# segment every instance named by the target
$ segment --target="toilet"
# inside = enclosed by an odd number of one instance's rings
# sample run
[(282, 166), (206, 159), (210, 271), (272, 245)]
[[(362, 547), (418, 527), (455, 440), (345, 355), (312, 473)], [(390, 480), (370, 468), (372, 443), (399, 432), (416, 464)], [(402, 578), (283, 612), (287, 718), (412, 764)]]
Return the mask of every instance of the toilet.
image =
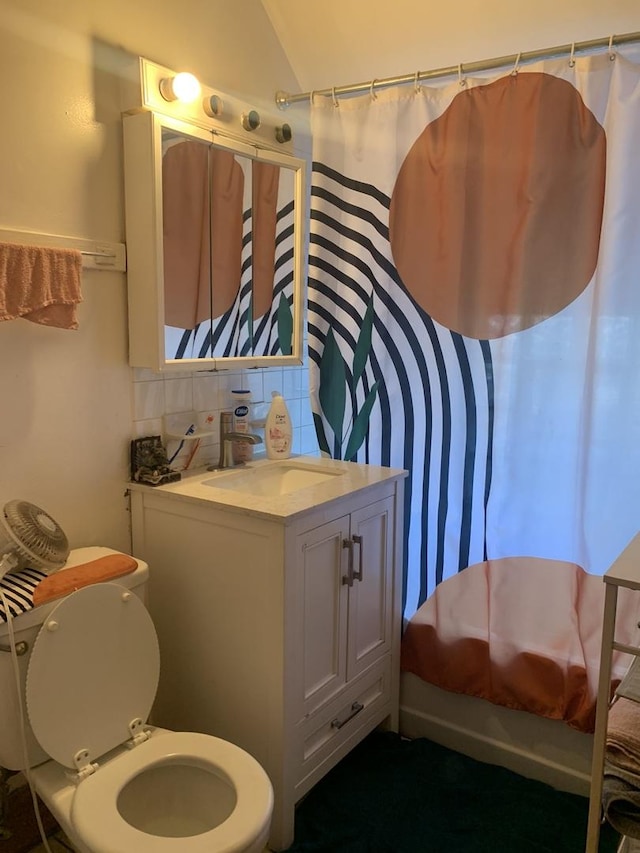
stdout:
[[(25, 739), (32, 783), (79, 853), (263, 853), (268, 840), (274, 796), (269, 778), (258, 762), (239, 747), (207, 734), (168, 731), (147, 724), (158, 682), (160, 666), (157, 636), (144, 602), (149, 568), (139, 560), (136, 570), (113, 581), (91, 584), (16, 617), (12, 622), (16, 643), (27, 643), (27, 652), (17, 659), (25, 712)], [(0, 651), (0, 765), (11, 770), (25, 770), (14, 671), (10, 653)], [(81, 564), (115, 552), (104, 547), (73, 550), (66, 567)], [(0, 646), (8, 645), (8, 627), (0, 623)]]

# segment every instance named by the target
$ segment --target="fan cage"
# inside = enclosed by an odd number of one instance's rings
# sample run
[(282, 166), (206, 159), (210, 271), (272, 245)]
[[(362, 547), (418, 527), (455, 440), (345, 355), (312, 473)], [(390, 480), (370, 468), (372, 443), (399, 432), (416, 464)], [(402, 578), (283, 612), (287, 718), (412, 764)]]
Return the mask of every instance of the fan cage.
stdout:
[(43, 509), (27, 501), (16, 499), (5, 504), (3, 511), (3, 527), (10, 541), (0, 548), (0, 553), (13, 552), (20, 562), (19, 568), (29, 567), (41, 569), (45, 571), (55, 571), (65, 564), (71, 550), (66, 535), (58, 523)]

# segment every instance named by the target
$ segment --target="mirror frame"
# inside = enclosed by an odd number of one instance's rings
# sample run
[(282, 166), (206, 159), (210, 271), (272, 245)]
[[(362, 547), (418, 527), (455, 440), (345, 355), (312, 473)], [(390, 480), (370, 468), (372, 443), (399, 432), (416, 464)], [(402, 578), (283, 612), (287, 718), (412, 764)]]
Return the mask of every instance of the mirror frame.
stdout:
[[(123, 116), (129, 325), (129, 362), (132, 367), (148, 368), (156, 372), (196, 370), (228, 370), (248, 368), (301, 365), (302, 361), (304, 309), (304, 282), (303, 261), (306, 221), (306, 161), (259, 145), (250, 145), (214, 130), (208, 129), (152, 111), (143, 111)], [(293, 331), (291, 355), (210, 357), (203, 358), (167, 359), (165, 345), (164, 270), (162, 204), (162, 128), (235, 152), (251, 159), (272, 163), (292, 170), (294, 175), (293, 302)]]

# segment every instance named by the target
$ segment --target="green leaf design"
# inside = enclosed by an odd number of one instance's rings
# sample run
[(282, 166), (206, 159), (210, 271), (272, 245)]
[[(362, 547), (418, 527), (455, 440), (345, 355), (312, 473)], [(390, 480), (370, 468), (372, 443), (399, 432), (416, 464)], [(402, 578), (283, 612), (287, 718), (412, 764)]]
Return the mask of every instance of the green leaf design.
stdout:
[(346, 393), (346, 373), (344, 361), (334, 337), (333, 330), (329, 327), (320, 364), (320, 374), (319, 397), (321, 407), (325, 417), (333, 431), (337, 445), (342, 443), (342, 429), (345, 411)]
[(320, 451), (327, 456), (331, 456), (329, 445), (327, 440), (321, 415), (313, 411), (313, 417), (316, 434)]
[(292, 351), (293, 323), (292, 311), (288, 301), (284, 294), (281, 294), (277, 311), (277, 321), (278, 339), (279, 347), (283, 355), (290, 355)]
[(366, 363), (370, 353), (371, 345), (373, 318), (373, 294), (372, 294), (366, 309), (355, 350), (353, 365), (353, 390), (355, 391), (357, 384), (365, 369)]
[(355, 418), (344, 456), (345, 461), (351, 461), (354, 457), (365, 439), (368, 428), (371, 411), (377, 395), (378, 382), (376, 382), (370, 390), (359, 413)]

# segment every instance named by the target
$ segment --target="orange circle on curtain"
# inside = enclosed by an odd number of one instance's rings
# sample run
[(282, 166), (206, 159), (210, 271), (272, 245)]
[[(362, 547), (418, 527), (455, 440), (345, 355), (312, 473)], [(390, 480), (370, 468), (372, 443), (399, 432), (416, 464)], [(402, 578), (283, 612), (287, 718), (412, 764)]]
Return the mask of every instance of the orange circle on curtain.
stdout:
[(565, 308), (584, 290), (592, 277), (597, 263), (604, 199), (606, 143), (605, 132), (572, 84), (547, 74), (520, 72), (492, 83), (460, 92), (442, 115), (428, 125), (413, 145), (399, 171), (391, 201), (389, 226), (391, 248), (398, 273), (414, 300), (437, 322), (470, 338), (492, 339), (531, 327)]

